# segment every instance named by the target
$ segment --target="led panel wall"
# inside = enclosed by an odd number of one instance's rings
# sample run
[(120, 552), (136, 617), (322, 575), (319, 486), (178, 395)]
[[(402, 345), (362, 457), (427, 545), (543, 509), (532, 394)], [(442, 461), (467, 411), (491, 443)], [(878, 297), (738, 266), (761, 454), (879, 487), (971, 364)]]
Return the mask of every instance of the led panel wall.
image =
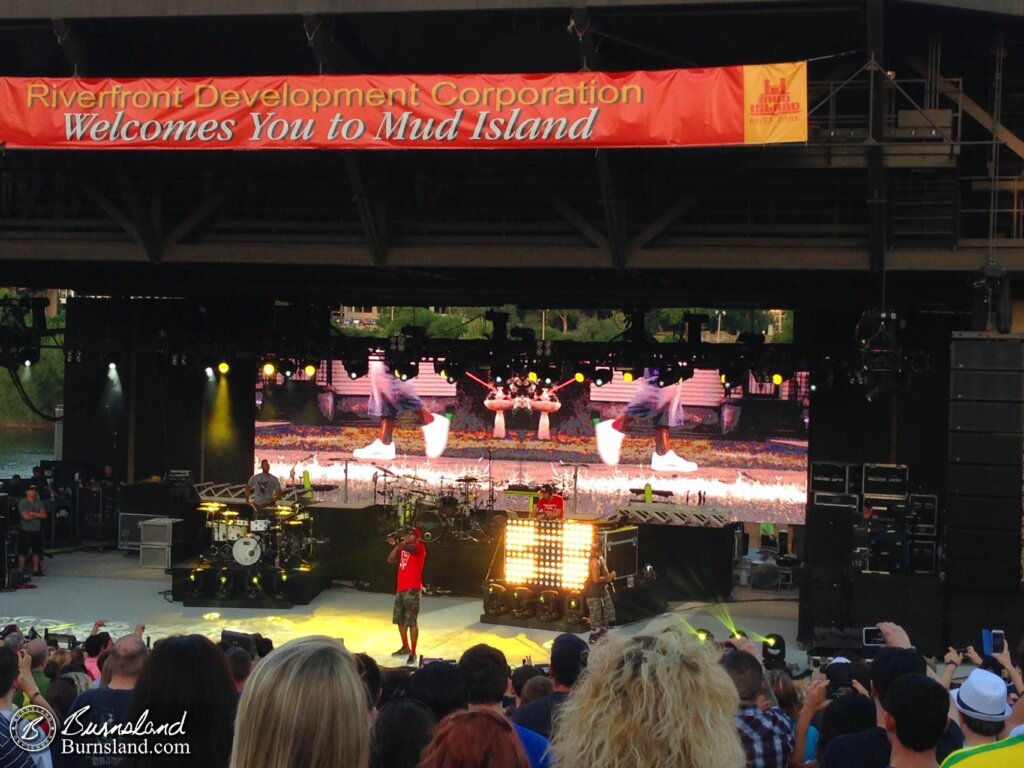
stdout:
[(594, 539), (594, 527), (592, 523), (577, 521), (514, 519), (508, 521), (505, 540), (505, 575), (507, 583), (515, 585), (519, 584), (570, 590), (582, 590), (588, 576), (589, 552)]

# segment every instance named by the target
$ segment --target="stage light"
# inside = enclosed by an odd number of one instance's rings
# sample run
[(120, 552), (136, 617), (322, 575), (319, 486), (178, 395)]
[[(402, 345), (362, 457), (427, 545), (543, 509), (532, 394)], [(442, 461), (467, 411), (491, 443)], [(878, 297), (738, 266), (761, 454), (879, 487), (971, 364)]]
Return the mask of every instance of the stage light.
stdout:
[(218, 596), (222, 598), (230, 597), (234, 591), (234, 578), (230, 571), (226, 569), (222, 569), (219, 576), (219, 583)]
[(264, 375), (268, 378), (276, 377), (277, 367), (275, 361), (271, 358), (264, 358), (261, 364), (261, 369)]
[(783, 374), (777, 373), (773, 373), (771, 379), (773, 385), (778, 386), (782, 384), (784, 380)]
[(538, 595), (537, 606), (537, 617), (542, 621), (555, 621), (559, 619), (561, 615), (561, 602), (558, 591), (553, 590), (544, 590)]
[(743, 639), (748, 638), (747, 632), (736, 628), (733, 629), (730, 635), (730, 639)]
[(350, 379), (355, 380), (367, 375), (369, 363), (368, 359), (365, 354), (360, 356), (347, 358), (343, 359), (343, 365)]
[(583, 598), (581, 592), (573, 592), (566, 595), (565, 604), (565, 621), (570, 624), (583, 624)]
[(594, 369), (593, 382), (597, 387), (601, 387), (613, 380), (614, 373), (612, 368), (608, 367), (598, 367)]
[(210, 366), (206, 366), (204, 370), (204, 371), (206, 375), (209, 379), (212, 379), (214, 374), (214, 369)]
[(463, 364), (453, 361), (445, 361), (441, 363), (435, 363), (435, 370), (441, 378), (445, 379), (449, 384), (453, 384), (465, 373), (465, 368)]
[(552, 363), (544, 367), (541, 374), (541, 380), (544, 385), (549, 387), (554, 385), (561, 374), (561, 370), (559, 366)]
[(499, 386), (507, 383), (511, 375), (510, 365), (502, 364), (492, 365), (491, 370), (492, 377), (494, 384), (499, 385)]
[(588, 577), (590, 548), (594, 538), (594, 526), (591, 522), (578, 521), (510, 519), (506, 525), (505, 576), (508, 584), (528, 584), (551, 589), (564, 589), (576, 591), (582, 589)]
[(784, 638), (780, 635), (776, 634), (768, 634), (765, 638), (762, 644), (762, 657), (765, 669), (785, 669), (787, 665), (786, 662), (786, 646)]
[(25, 367), (30, 367), (40, 362), (40, 349), (30, 347), (21, 349), (19, 355)]
[(288, 597), (286, 587), (288, 577), (286, 571), (280, 570), (274, 574), (273, 585), (274, 599), (280, 601), (287, 600)]
[(539, 380), (539, 374), (535, 371), (532, 370), (528, 372), (527, 377), (528, 380), (533, 383), (537, 383)]
[(573, 379), (578, 383), (584, 383), (586, 380), (586, 375), (579, 371), (574, 373)]
[(625, 383), (632, 383), (643, 378), (643, 369), (634, 367), (623, 369), (622, 375)]
[(302, 370), (307, 378), (312, 379), (315, 377), (319, 370), (320, 361), (312, 358), (305, 358), (302, 362)]
[(230, 372), (230, 365), (227, 361), (222, 361), (218, 364), (217, 369), (220, 374), (225, 375)]
[(416, 378), (419, 373), (419, 360), (408, 359), (396, 364), (393, 369), (394, 376), (402, 381), (407, 381)]
[(279, 360), (278, 369), (285, 378), (291, 378), (294, 374), (296, 370), (296, 365), (294, 360), (286, 358)]
[(500, 615), (508, 610), (506, 601), (507, 591), (505, 587), (497, 583), (492, 582), (486, 586), (484, 593), (484, 614), (494, 616)]
[(720, 379), (726, 392), (736, 387), (741, 386), (745, 387), (748, 375), (746, 370), (735, 368), (726, 368), (721, 371)]
[(709, 630), (701, 628), (694, 629), (694, 634), (703, 645), (714, 641), (714, 636)]
[(513, 589), (512, 604), (513, 602), (513, 615), (517, 618), (527, 618), (532, 617), (535, 609), (533, 597), (533, 591), (528, 587), (522, 586), (518, 586)]
[(103, 361), (108, 370), (113, 371), (117, 369), (120, 358), (119, 352), (106, 352), (103, 357)]

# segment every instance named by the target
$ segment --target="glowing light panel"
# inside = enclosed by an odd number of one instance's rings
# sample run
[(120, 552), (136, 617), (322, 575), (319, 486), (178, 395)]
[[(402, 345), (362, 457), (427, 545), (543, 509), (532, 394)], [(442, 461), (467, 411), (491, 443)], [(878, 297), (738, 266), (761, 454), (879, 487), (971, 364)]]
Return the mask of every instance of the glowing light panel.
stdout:
[(581, 590), (588, 577), (590, 548), (594, 540), (594, 527), (592, 523), (581, 521), (510, 519), (506, 529), (505, 566), (505, 576), (508, 583), (574, 590)]

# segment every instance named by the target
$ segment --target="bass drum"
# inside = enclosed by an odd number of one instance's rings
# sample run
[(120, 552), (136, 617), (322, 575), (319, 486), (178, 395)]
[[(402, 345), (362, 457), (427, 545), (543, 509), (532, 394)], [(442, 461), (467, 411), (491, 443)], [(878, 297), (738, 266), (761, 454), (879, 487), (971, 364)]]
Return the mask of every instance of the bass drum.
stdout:
[(258, 563), (262, 555), (262, 547), (259, 538), (254, 536), (245, 536), (233, 542), (232, 551), (232, 555), (234, 559), (239, 565), (246, 566), (251, 566)]
[(424, 542), (428, 543), (440, 541), (445, 535), (447, 528), (447, 520), (436, 512), (430, 511), (422, 511), (415, 517), (414, 526), (420, 529), (421, 538)]

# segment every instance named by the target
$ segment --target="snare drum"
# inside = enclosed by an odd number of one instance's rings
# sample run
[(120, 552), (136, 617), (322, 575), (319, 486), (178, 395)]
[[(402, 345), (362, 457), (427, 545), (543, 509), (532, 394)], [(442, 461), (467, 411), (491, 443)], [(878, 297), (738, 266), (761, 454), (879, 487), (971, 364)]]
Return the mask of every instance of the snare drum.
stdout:
[(254, 533), (263, 533), (269, 531), (272, 522), (268, 519), (256, 519), (251, 521), (250, 526), (250, 531)]
[(243, 520), (222, 521), (210, 521), (208, 525), (212, 530), (213, 541), (218, 543), (235, 541), (247, 535), (249, 531), (249, 521)]

